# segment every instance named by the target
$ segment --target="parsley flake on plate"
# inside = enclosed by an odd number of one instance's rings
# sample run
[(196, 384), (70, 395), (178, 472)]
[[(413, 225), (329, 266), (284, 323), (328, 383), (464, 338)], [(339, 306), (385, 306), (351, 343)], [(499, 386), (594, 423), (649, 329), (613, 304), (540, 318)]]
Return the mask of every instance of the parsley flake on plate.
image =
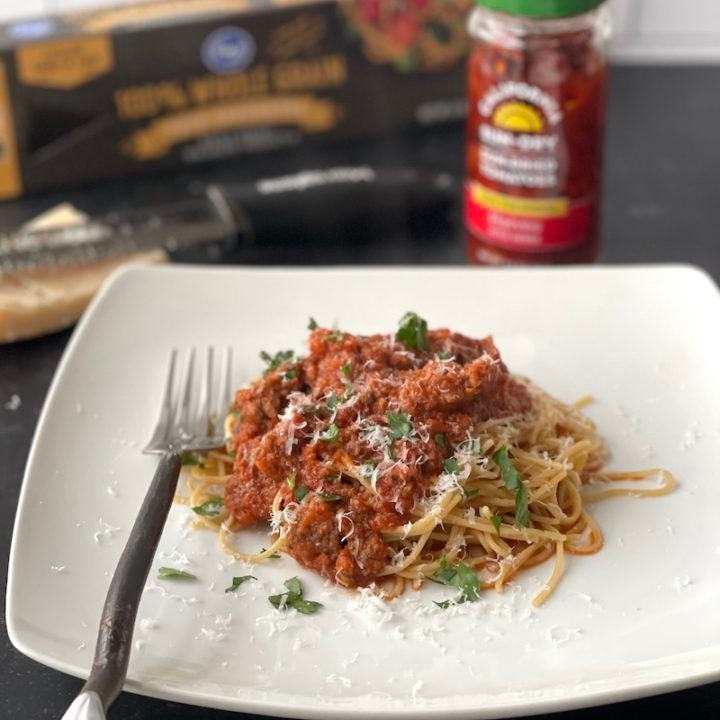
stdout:
[(454, 601), (448, 600), (440, 602), (435, 602), (435, 604), (442, 608), (446, 608), (451, 604), (461, 604), (467, 602), (472, 602), (479, 599), (480, 583), (477, 575), (474, 570), (464, 563), (460, 562), (454, 567), (449, 564), (446, 558), (440, 558), (440, 568), (431, 579), (439, 583), (460, 589), (460, 595)]
[(276, 608), (282, 610), (293, 608), (303, 614), (314, 614), (322, 607), (321, 603), (304, 599), (301, 584), (296, 576), (285, 581), (284, 585), (287, 591), (283, 593), (272, 595), (268, 597), (269, 602)]
[(192, 510), (197, 514), (203, 517), (212, 518), (216, 517), (223, 511), (223, 498), (218, 496), (214, 496), (197, 506), (192, 507)]
[(178, 569), (167, 567), (160, 567), (158, 570), (158, 578), (167, 579), (173, 579), (194, 580), (198, 578), (194, 574)]
[(236, 590), (245, 582), (252, 580), (257, 580), (256, 576), (247, 575), (243, 576), (234, 576), (232, 580), (232, 584), (225, 589), (225, 593), (232, 592)]

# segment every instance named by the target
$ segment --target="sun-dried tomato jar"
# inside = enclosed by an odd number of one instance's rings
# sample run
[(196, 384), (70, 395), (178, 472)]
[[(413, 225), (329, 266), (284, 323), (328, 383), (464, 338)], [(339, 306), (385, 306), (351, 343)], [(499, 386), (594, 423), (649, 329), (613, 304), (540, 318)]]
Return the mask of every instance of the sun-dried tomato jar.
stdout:
[(590, 262), (598, 255), (598, 217), (607, 66), (605, 47), (609, 32), (608, 12), (603, 0), (478, 0), (469, 20), (471, 43), (468, 71), (469, 113), (467, 136), (465, 211), (467, 253), (471, 262), (482, 264)]

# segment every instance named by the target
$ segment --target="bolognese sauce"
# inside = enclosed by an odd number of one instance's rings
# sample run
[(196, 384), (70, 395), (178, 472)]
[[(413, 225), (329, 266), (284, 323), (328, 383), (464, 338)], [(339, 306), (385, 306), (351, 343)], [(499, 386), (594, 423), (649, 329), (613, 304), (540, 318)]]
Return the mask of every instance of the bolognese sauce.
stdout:
[(281, 510), (293, 520), (287, 525), (285, 550), (301, 564), (348, 588), (367, 585), (377, 578), (390, 560), (390, 551), (382, 531), (410, 522), (412, 508), (431, 492), (432, 485), (459, 445), (468, 440), (477, 422), (528, 412), (533, 404), (526, 386), (509, 373), (491, 337), (476, 340), (446, 329), (428, 331), (420, 318), (408, 313), (398, 334), (364, 336), (316, 327), (309, 336), (309, 354), (301, 359), (279, 352), (261, 379), (237, 392), (230, 450), (235, 452), (233, 475), (225, 487), (224, 505), (241, 528), (272, 519), (274, 503), (279, 494)]

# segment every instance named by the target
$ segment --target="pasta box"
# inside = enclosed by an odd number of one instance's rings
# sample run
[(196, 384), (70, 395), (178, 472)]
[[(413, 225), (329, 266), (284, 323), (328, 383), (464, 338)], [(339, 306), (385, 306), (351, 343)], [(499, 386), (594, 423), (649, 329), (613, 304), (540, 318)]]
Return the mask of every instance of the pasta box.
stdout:
[(7, 24), (0, 28), (0, 199), (9, 199), (40, 191), (88, 184), (102, 178), (188, 166), (226, 158), (381, 135), (415, 126), (429, 126), (461, 118), (465, 112), (464, 78), (465, 18), (473, 0), (259, 0), (157, 0), (146, 3), (80, 12)]

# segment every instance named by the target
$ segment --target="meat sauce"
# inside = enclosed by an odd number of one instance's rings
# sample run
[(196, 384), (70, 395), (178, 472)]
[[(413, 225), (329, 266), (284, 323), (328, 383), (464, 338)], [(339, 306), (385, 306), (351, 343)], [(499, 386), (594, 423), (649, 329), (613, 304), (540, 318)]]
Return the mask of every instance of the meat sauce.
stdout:
[[(224, 504), (241, 527), (271, 520), (273, 499), (281, 493), (281, 507), (293, 513), (287, 536), (287, 552), (301, 564), (346, 587), (364, 586), (376, 579), (388, 562), (388, 548), (381, 531), (409, 522), (414, 504), (426, 496), (452, 450), (468, 438), (477, 422), (529, 411), (532, 403), (525, 387), (511, 376), (491, 338), (477, 340), (443, 329), (428, 332), (422, 350), (407, 347), (392, 335), (359, 336), (325, 329), (314, 329), (309, 338), (309, 355), (302, 359), (291, 359), (268, 371), (252, 385), (236, 392), (235, 421), (229, 448), (236, 453), (232, 478), (226, 486)], [(374, 493), (348, 473), (370, 478)]]

